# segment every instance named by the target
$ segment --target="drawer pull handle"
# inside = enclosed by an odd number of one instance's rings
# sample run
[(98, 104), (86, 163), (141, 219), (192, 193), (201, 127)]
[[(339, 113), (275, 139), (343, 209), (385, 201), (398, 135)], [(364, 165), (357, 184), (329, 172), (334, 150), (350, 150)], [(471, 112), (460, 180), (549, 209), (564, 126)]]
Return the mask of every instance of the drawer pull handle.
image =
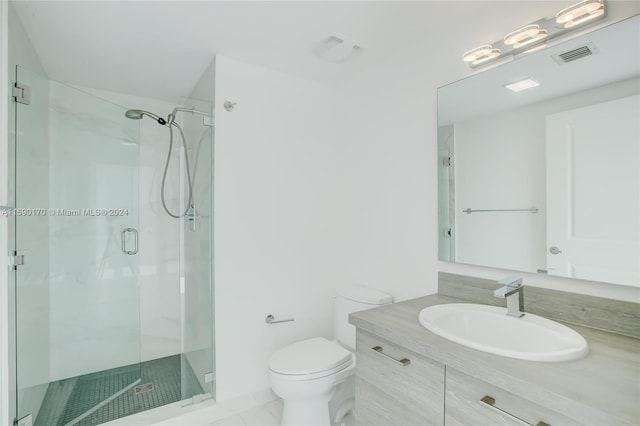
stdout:
[(404, 367), (409, 365), (411, 361), (407, 358), (397, 359), (388, 355), (383, 352), (383, 348), (380, 346), (376, 346), (372, 348), (372, 349), (381, 355), (391, 360), (396, 363), (397, 363)]
[[(485, 395), (480, 401), (485, 404), (491, 408), (509, 416), (520, 422), (524, 425), (530, 425), (530, 424), (512, 414), (505, 411), (495, 406), (496, 399), (488, 395)], [(552, 426), (544, 422), (540, 421), (534, 426)]]

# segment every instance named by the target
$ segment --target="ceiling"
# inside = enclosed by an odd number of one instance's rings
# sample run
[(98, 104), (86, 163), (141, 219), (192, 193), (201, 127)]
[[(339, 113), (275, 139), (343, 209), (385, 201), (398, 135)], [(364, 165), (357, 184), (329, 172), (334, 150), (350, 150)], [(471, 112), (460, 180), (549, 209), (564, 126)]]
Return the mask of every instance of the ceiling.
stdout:
[[(500, 39), (505, 33), (542, 17), (548, 17), (576, 1), (354, 1), (292, 1), (286, 2), (264, 1), (39, 1), (14, 0), (13, 4), (50, 78), (77, 85), (161, 99), (172, 100), (188, 95), (214, 55), (219, 54), (334, 86), (345, 83), (367, 68), (389, 57), (405, 47), (420, 42), (425, 46), (425, 54), (436, 58), (444, 52), (455, 52), (456, 57), (473, 47)], [(331, 35), (346, 36), (365, 49), (352, 61), (342, 64), (325, 62), (310, 53), (315, 44)]]

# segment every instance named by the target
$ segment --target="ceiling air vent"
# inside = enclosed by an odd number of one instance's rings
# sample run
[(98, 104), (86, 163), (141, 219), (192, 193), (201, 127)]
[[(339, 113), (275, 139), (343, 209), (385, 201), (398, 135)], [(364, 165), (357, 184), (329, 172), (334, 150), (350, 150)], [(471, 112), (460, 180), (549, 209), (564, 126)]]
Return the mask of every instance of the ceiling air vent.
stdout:
[(557, 54), (553, 55), (552, 56), (555, 61), (560, 64), (564, 64), (589, 56), (593, 54), (598, 53), (598, 49), (591, 43), (588, 45), (582, 46), (572, 50)]

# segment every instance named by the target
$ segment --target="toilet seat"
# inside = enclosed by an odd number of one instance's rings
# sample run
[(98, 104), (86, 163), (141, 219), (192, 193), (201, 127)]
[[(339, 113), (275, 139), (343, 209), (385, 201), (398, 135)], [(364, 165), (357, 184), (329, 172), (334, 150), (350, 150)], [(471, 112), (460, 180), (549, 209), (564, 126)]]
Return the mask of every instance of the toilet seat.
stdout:
[(351, 353), (335, 342), (320, 337), (300, 341), (287, 346), (274, 353), (269, 362), (270, 370), (285, 380), (311, 380), (334, 374), (349, 367), (354, 361)]

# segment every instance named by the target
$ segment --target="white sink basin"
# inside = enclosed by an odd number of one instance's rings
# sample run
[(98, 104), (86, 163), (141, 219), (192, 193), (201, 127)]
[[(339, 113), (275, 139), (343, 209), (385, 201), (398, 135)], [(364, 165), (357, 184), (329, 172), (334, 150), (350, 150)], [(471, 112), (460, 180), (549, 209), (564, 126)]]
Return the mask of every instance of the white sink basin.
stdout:
[(434, 333), (454, 342), (482, 351), (498, 355), (525, 360), (553, 362), (577, 359), (587, 354), (588, 346), (584, 338), (573, 330), (554, 321), (532, 314), (527, 313), (521, 318), (506, 316), (507, 308), (475, 304), (456, 303), (436, 305), (425, 308), (419, 314), (419, 323)]

